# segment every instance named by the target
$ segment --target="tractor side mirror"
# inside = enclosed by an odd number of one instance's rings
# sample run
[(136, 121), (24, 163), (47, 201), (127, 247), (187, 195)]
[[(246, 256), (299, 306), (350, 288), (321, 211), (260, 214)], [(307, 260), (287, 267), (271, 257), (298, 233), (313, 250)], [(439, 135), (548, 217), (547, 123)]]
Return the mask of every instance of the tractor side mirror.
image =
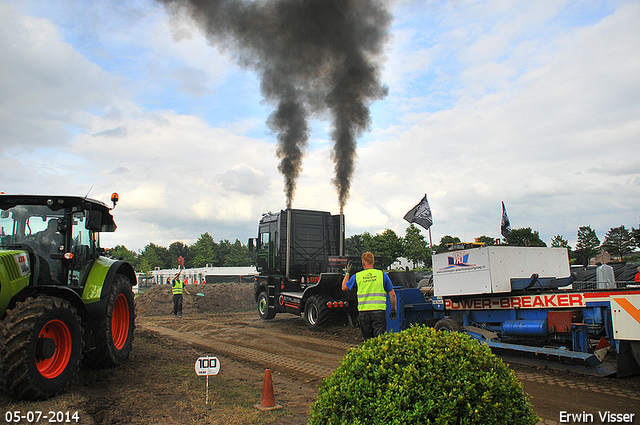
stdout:
[(255, 240), (254, 238), (250, 238), (248, 241), (248, 248), (250, 252), (253, 252), (255, 249)]
[(94, 210), (88, 210), (85, 225), (85, 229), (92, 231), (100, 231), (102, 227), (102, 212)]

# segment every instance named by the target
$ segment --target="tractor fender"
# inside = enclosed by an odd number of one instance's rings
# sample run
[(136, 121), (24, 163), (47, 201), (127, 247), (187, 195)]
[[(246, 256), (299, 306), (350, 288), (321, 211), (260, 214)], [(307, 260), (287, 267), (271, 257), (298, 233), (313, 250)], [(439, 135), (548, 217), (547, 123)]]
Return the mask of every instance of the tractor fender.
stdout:
[(109, 295), (111, 291), (111, 285), (116, 274), (118, 273), (127, 277), (133, 286), (137, 285), (136, 275), (134, 270), (130, 263), (120, 260), (114, 260), (104, 257), (99, 257), (92, 266), (87, 278), (82, 296), (87, 311), (91, 319), (102, 316), (106, 310)]

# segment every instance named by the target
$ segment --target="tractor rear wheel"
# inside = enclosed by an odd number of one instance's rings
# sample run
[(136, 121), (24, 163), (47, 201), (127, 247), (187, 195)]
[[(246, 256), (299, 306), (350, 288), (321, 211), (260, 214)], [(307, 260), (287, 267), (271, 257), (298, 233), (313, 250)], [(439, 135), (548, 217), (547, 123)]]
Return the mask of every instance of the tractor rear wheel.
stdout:
[(49, 398), (62, 391), (74, 376), (82, 357), (83, 343), (83, 329), (81, 320), (76, 310), (68, 301), (56, 297), (42, 296), (37, 298), (29, 298), (22, 303), (18, 302), (12, 310), (7, 311), (7, 315), (0, 325), (0, 351), (2, 383), (7, 391), (18, 399), (33, 400)]
[(95, 345), (94, 349), (85, 355), (86, 362), (93, 367), (110, 367), (124, 362), (129, 356), (133, 344), (135, 323), (135, 309), (133, 292), (129, 278), (121, 274), (116, 274), (112, 282), (106, 309), (104, 316), (93, 319), (91, 324)]
[(313, 329), (317, 329), (321, 327), (326, 323), (330, 316), (330, 312), (327, 306), (328, 298), (323, 296), (315, 295), (309, 298), (305, 306), (304, 319), (308, 328)]

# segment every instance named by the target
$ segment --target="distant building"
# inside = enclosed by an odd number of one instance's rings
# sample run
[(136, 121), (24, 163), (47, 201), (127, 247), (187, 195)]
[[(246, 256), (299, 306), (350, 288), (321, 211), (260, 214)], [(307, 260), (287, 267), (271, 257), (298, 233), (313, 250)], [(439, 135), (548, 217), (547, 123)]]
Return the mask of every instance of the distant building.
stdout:
[[(395, 262), (391, 264), (390, 269), (407, 269), (407, 266), (410, 270), (414, 268), (413, 262), (407, 259), (408, 258), (400, 257), (402, 258), (398, 258)], [(418, 262), (414, 265), (418, 268), (424, 267), (424, 262), (420, 261)]]
[[(187, 284), (194, 284), (212, 283), (225, 281), (230, 282), (237, 282), (246, 281), (247, 277), (251, 277), (258, 274), (255, 267), (204, 267), (200, 268), (183, 269), (181, 273), (181, 279), (187, 280)], [(141, 278), (146, 280), (150, 279), (150, 284), (166, 284), (179, 272), (178, 268), (172, 269), (156, 269)]]
[(591, 265), (602, 264), (606, 264), (610, 262), (611, 262), (611, 255), (607, 252), (603, 250), (601, 250), (599, 254), (597, 256), (590, 260), (589, 264)]

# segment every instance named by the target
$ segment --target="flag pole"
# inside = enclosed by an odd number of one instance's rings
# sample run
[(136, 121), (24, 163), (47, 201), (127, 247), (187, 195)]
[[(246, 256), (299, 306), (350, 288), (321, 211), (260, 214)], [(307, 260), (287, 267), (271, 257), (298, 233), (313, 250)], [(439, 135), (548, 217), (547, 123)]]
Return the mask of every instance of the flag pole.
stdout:
[(429, 226), (428, 233), (429, 231), (429, 237), (430, 251), (432, 258), (433, 256), (433, 248), (431, 232), (431, 228)]

